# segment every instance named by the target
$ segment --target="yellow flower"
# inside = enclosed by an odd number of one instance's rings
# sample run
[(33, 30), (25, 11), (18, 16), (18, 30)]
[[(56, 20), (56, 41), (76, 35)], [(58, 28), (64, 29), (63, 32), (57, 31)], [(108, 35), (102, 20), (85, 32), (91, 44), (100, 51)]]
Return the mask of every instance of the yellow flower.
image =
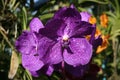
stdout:
[(108, 17), (105, 13), (101, 15), (100, 18), (100, 22), (101, 26), (105, 27), (106, 28), (108, 24)]

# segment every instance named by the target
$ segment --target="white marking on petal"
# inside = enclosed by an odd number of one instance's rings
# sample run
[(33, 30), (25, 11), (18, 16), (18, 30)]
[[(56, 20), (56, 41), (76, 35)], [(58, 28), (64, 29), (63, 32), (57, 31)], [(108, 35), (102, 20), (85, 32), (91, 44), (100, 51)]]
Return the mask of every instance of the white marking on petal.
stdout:
[(65, 36), (64, 34), (62, 39), (65, 41), (66, 41), (70, 38), (69, 37), (66, 33)]

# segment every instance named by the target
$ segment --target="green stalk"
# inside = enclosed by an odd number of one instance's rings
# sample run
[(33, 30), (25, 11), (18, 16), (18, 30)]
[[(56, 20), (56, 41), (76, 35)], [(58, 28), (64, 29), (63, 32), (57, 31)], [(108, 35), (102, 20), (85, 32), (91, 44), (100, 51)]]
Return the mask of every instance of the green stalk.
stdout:
[(117, 43), (115, 39), (112, 40), (113, 48), (113, 60), (114, 72), (117, 73), (116, 65), (117, 53)]
[(119, 6), (120, 8), (118, 0), (115, 0), (116, 10), (116, 14), (119, 18), (120, 13), (119, 15), (120, 11), (119, 8), (120, 10)]
[(1, 33), (3, 37), (11, 48), (13, 51), (14, 49), (14, 48), (10, 41), (9, 42), (8, 38), (4, 33), (1, 28), (3, 27), (1, 25), (0, 28), (0, 33)]

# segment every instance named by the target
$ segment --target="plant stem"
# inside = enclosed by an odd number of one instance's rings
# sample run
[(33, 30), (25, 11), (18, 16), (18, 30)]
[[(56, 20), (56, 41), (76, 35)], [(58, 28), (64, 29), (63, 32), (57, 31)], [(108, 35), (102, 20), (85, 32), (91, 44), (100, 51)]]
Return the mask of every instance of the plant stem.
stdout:
[(3, 37), (11, 48), (13, 51), (14, 49), (14, 48), (10, 41), (9, 41), (7, 36), (6, 36), (2, 30), (2, 26), (0, 26), (0, 33), (1, 33)]
[(114, 73), (117, 73), (116, 65), (117, 53), (117, 41), (113, 39), (112, 41), (113, 47), (113, 59), (114, 69)]

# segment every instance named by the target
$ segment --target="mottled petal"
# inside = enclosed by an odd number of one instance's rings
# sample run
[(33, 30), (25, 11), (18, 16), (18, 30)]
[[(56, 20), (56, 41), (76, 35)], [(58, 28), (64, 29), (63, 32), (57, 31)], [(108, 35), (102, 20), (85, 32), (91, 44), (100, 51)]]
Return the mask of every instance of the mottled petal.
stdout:
[(34, 54), (31, 54), (27, 55), (22, 55), (22, 63), (23, 67), (29, 70), (30, 71), (37, 71), (43, 67), (44, 65), (44, 64), (39, 58), (39, 56), (35, 56)]
[(55, 43), (54, 41), (44, 36), (45, 37), (40, 38), (39, 36), (38, 39), (38, 45), (36, 47), (37, 53), (39, 54), (39, 58), (41, 58), (45, 56), (46, 54), (46, 53), (50, 47), (51, 46)]
[(87, 12), (80, 12), (81, 17), (81, 21), (84, 21), (89, 22), (89, 18), (91, 17), (91, 14)]
[(52, 39), (54, 39), (58, 38), (58, 37), (63, 35), (63, 32), (66, 25), (63, 20), (57, 19), (53, 19), (49, 20), (45, 26), (45, 28), (41, 29), (40, 30), (40, 34), (41, 34), (48, 37)]
[(66, 21), (65, 19), (65, 22), (67, 25), (64, 30), (64, 34), (68, 34), (70, 36), (73, 34), (77, 26), (79, 25), (80, 21), (80, 20), (75, 19), (77, 18), (73, 18), (69, 17), (69, 19), (68, 17)]
[(61, 19), (65, 19), (65, 20), (69, 17), (79, 19), (81, 19), (81, 17), (79, 13), (75, 8), (71, 6), (73, 8), (68, 8), (66, 7), (62, 8), (55, 13), (54, 18)]
[(81, 21), (78, 26), (74, 27), (72, 32), (71, 35), (72, 36), (77, 36), (75, 37), (79, 36), (83, 36), (88, 35), (92, 33), (94, 27), (89, 23), (84, 21)]
[(38, 33), (40, 28), (44, 28), (44, 27), (42, 23), (39, 18), (33, 18), (30, 23), (29, 25), (30, 27), (30, 31), (33, 32), (37, 32)]
[(63, 54), (65, 62), (70, 65), (77, 66), (82, 65), (86, 65), (90, 60), (92, 56), (92, 47), (90, 43), (89, 45), (89, 42), (84, 38), (74, 38), (70, 39), (70, 48), (72, 53), (68, 52), (70, 51), (65, 50)]
[(27, 54), (31, 53), (32, 50), (35, 49), (35, 45), (36, 45), (34, 36), (33, 35), (33, 34), (27, 31), (24, 31), (18, 38), (16, 41), (15, 45), (17, 50), (23, 54)]
[(61, 44), (59, 42), (57, 43), (50, 49), (49, 53), (49, 57), (46, 59), (50, 60), (48, 62), (51, 64), (56, 64), (60, 63), (63, 59), (62, 60), (62, 55)]
[(66, 34), (70, 35), (70, 34), (74, 28), (75, 27), (78, 25), (81, 20), (81, 17), (78, 11), (71, 5), (71, 6), (72, 7), (68, 8), (65, 7), (56, 12), (54, 16), (55, 19), (61, 19), (65, 21), (63, 22), (67, 24), (65, 30), (64, 29), (64, 34)]

